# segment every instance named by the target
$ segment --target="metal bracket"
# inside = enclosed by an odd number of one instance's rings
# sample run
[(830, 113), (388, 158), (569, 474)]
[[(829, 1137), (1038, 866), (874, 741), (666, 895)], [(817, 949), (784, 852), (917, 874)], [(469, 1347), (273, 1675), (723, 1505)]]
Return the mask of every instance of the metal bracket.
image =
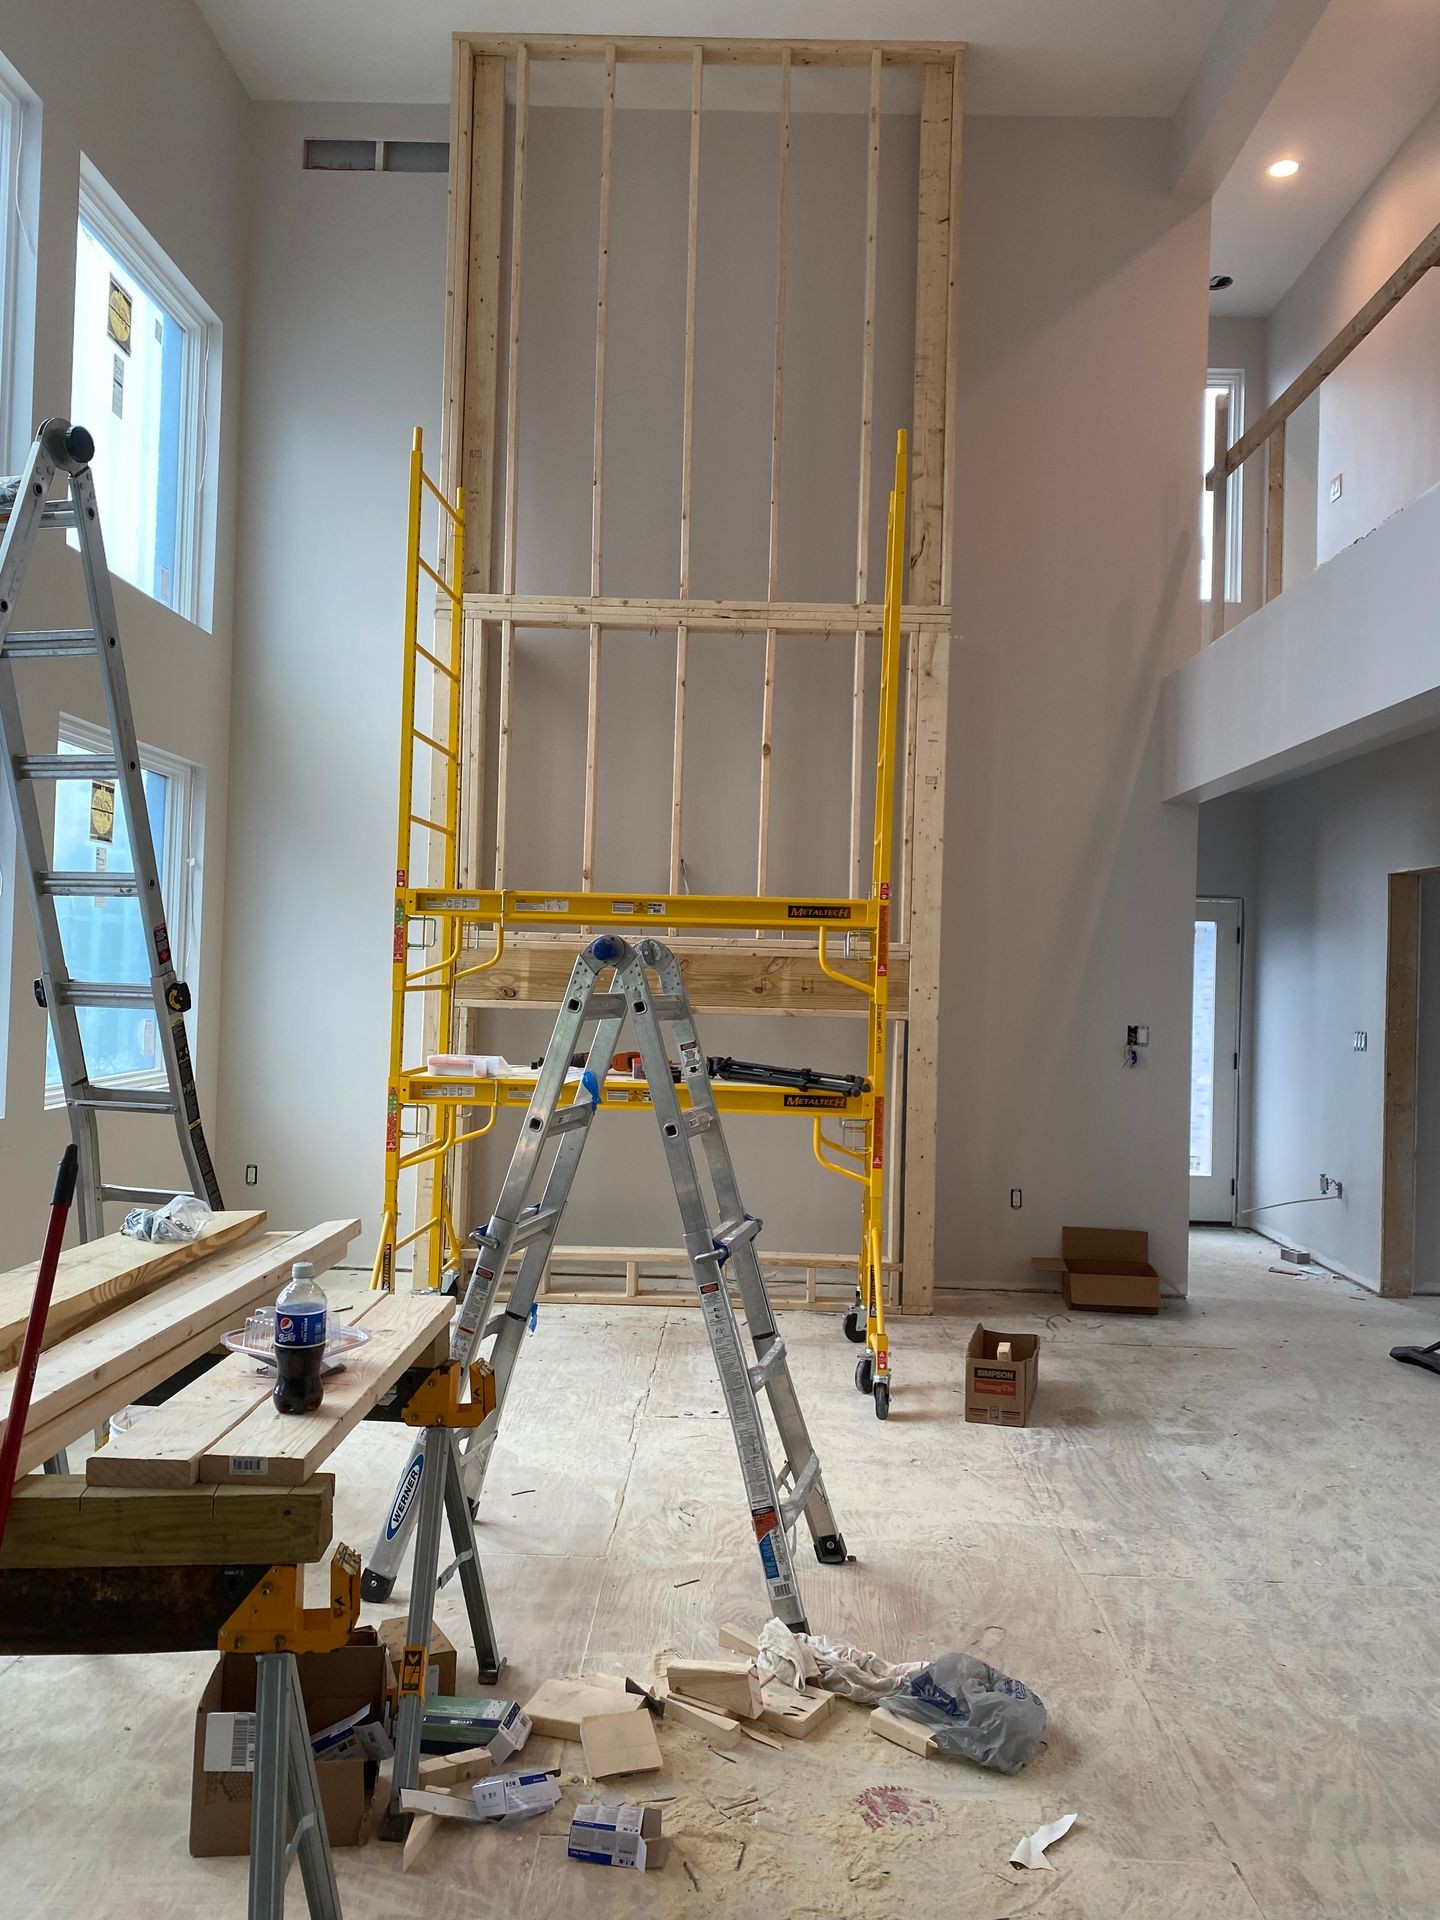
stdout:
[[(484, 1361), (477, 1360), (467, 1368), (457, 1361), (432, 1370), (412, 1394), (400, 1417), (412, 1427), (471, 1428), (480, 1425), (496, 1405), (495, 1375)], [(470, 1397), (467, 1401), (461, 1398), (462, 1384), (468, 1381)]]
[(329, 1607), (309, 1609), (304, 1606), (304, 1569), (297, 1565), (274, 1566), (222, 1626), (218, 1639), (220, 1650), (251, 1653), (331, 1651), (345, 1644), (359, 1617), (361, 1562), (358, 1551), (338, 1542), (331, 1560), (331, 1598)]

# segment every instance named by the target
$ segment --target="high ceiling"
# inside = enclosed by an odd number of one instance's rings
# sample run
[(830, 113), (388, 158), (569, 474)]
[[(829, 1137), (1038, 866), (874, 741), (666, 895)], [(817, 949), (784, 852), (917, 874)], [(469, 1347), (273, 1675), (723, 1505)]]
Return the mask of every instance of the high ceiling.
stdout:
[(196, 0), (249, 93), (257, 99), (377, 102), (439, 102), (448, 99), (452, 31), (597, 32), (605, 27), (632, 35), (963, 40), (972, 47), (967, 103), (973, 112), (997, 114), (1170, 116), (1179, 104), (1224, 11), (1225, 0), (779, 0), (629, 0), (610, 9), (576, 0), (306, 0)]

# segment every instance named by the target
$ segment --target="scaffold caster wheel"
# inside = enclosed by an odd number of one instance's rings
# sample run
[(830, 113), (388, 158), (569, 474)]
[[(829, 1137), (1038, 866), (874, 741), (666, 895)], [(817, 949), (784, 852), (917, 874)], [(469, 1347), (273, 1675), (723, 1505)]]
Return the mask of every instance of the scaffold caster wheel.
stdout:
[(874, 1356), (867, 1351), (857, 1362), (855, 1372), (855, 1385), (858, 1392), (867, 1395), (871, 1393), (874, 1385)]
[(873, 1389), (874, 1411), (877, 1419), (884, 1420), (888, 1418), (890, 1407), (890, 1387), (888, 1381), (876, 1380)]
[(852, 1343), (860, 1343), (866, 1338), (860, 1308), (857, 1306), (847, 1311), (843, 1317), (842, 1326), (846, 1339)]

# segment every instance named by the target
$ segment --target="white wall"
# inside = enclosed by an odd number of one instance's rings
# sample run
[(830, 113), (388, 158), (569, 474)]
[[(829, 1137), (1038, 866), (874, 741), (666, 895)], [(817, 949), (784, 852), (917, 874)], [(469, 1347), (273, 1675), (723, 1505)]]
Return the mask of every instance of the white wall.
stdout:
[[(134, 712), (140, 740), (197, 762), (203, 770), (202, 921), (192, 1038), (203, 1110), (214, 1132), (219, 1040), (238, 427), (241, 403), (244, 160), (250, 107), (190, 0), (131, 0), (122, 8), (87, 0), (56, 8), (5, 0), (0, 6), (0, 45), (43, 104), (37, 262), (38, 302), (33, 394), (25, 396), (26, 423), (68, 412), (79, 161), (82, 149), (217, 314), (223, 327), (214, 622), (205, 633), (119, 580), (115, 590)], [(43, 1113), (44, 1027), (31, 993), (37, 965), (29, 910), (7, 871), (4, 918), (15, 927), (8, 1066), (0, 1134), (0, 1266), (35, 1254), (55, 1165), (69, 1134), (65, 1113)], [(98, 681), (81, 665), (25, 668), (26, 724), (33, 749), (53, 751), (59, 711), (102, 722)], [(107, 1178), (152, 1183), (181, 1178), (178, 1148), (165, 1120), (114, 1121), (101, 1136)], [(23, 605), (27, 625), (63, 625), (84, 617), (78, 559), (47, 535)]]
[[(1267, 1212), (1256, 1224), (1315, 1252), (1323, 1261), (1376, 1288), (1380, 1269), (1380, 1195), (1388, 873), (1440, 865), (1440, 759), (1433, 734), (1394, 745), (1259, 795), (1261, 868), (1255, 954), (1258, 963), (1253, 1122), (1253, 1205), (1316, 1193), (1321, 1171), (1344, 1182), (1344, 1199)], [(1368, 1033), (1367, 1051), (1352, 1050), (1355, 1030)]]
[[(1196, 833), (1194, 811), (1162, 806), (1153, 719), (1162, 676), (1197, 644), (1197, 446), (1206, 357), (1207, 212), (1178, 204), (1165, 193), (1166, 127), (1155, 122), (975, 120), (967, 128), (963, 244), (956, 639), (952, 659), (941, 1083), (939, 1277), (951, 1284), (1033, 1284), (1027, 1257), (1056, 1250), (1064, 1223), (1149, 1228), (1156, 1265), (1172, 1287), (1185, 1285), (1190, 972)], [(1140, 1070), (1121, 1066), (1127, 1023), (1149, 1023), (1153, 1040)], [(1010, 1187), (1023, 1188), (1024, 1209), (1010, 1210)]]
[[(1287, 533), (1294, 520), (1314, 514), (1315, 556), (1320, 563), (1358, 539), (1440, 479), (1440, 274), (1431, 271), (1322, 387), (1314, 406), (1314, 454), (1306, 448), (1306, 422), (1298, 423), (1295, 449), (1287, 448)], [(1273, 312), (1269, 325), (1270, 397), (1277, 396), (1375, 292), (1435, 225), (1440, 211), (1440, 108), (1439, 103), (1414, 131)], [(1303, 542), (1287, 560), (1287, 580), (1298, 577), (1308, 554)], [(1332, 503), (1328, 491), (1333, 477), (1343, 477), (1341, 498)]]
[[(446, 114), (434, 108), (257, 106), (248, 179), (250, 332), (247, 350), (235, 678), (231, 719), (234, 767), (218, 1164), (229, 1198), (254, 1199), (285, 1225), (356, 1214), (374, 1229), (382, 1183), (408, 456), (413, 426), (423, 425), (431, 464), (438, 468), (446, 192), (445, 176), (304, 171), (305, 137), (447, 138)], [(351, 1258), (367, 1265), (374, 1249), (362, 1237)], [(246, 1162), (260, 1169), (256, 1188), (242, 1186)]]

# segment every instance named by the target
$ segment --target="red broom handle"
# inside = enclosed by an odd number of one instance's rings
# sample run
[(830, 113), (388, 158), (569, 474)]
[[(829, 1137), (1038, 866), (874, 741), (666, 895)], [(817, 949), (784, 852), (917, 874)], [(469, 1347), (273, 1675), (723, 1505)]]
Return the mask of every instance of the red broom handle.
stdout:
[(61, 1249), (77, 1179), (78, 1153), (74, 1143), (65, 1148), (58, 1170), (47, 1231), (40, 1262), (35, 1291), (13, 1391), (3, 1442), (0, 1446), (0, 1545), (4, 1538), (15, 1485), (20, 1449), (32, 1394)]

